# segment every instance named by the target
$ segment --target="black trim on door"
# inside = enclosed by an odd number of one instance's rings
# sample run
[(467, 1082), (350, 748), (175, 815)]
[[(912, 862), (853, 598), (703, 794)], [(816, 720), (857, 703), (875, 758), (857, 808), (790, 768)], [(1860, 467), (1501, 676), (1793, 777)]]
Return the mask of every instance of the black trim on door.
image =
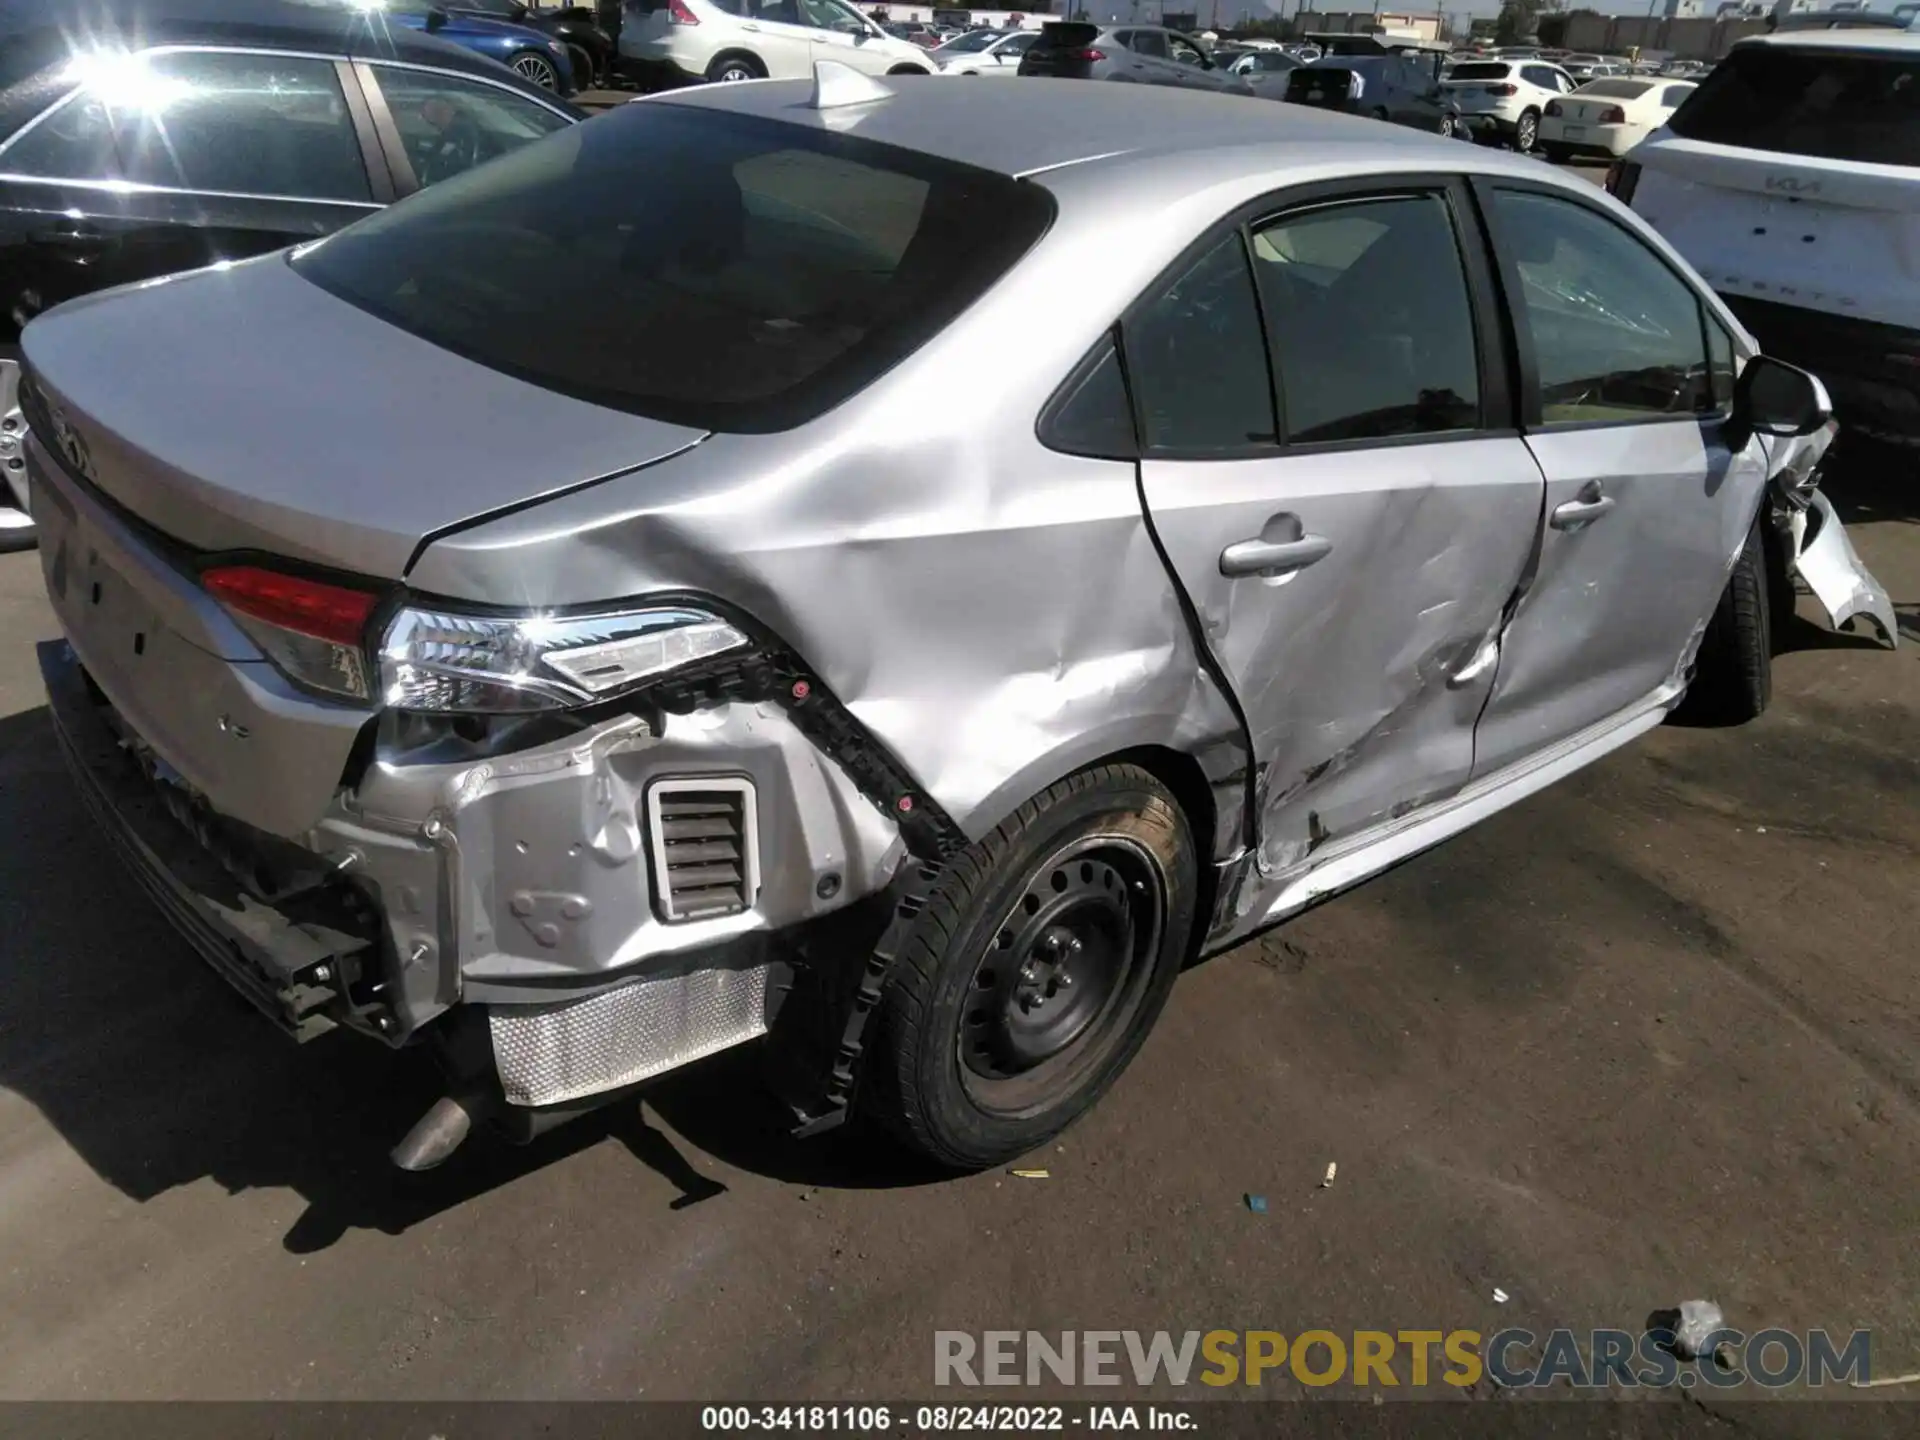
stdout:
[(1236, 231), (1253, 286), (1263, 336), (1271, 334), (1256, 277), (1252, 273), (1252, 241), (1254, 229), (1305, 210), (1415, 196), (1438, 196), (1447, 204), (1468, 289), (1480, 386), (1480, 425), (1471, 429), (1293, 444), (1285, 439), (1283, 398), (1267, 347), (1277, 441), (1203, 450), (1147, 446), (1137, 389), (1134, 394), (1136, 433), (1142, 437), (1142, 458), (1177, 460), (1234, 460), (1456, 442), (1518, 433), (1519, 417), (1516, 411), (1519, 389), (1510, 370), (1511, 328), (1502, 313), (1500, 289), (1487, 249), (1487, 228), (1478, 215), (1466, 174), (1446, 172), (1423, 174), (1394, 173), (1311, 183), (1261, 196), (1237, 208), (1201, 233), (1126, 306), (1117, 322), (1122, 362), (1126, 363), (1127, 329), (1180, 275)]
[(1551, 198), (1584, 210), (1626, 235), (1693, 295), (1699, 320), (1703, 359), (1711, 371), (1712, 351), (1707, 330), (1709, 319), (1732, 332), (1715, 310), (1712, 296), (1602, 201), (1556, 185), (1522, 179), (1475, 174), (1467, 177), (1504, 296), (1520, 389), (1519, 417), (1523, 431), (1560, 433), (1618, 428), (1691, 419), (1704, 424), (1722, 424), (1731, 418), (1731, 405), (1722, 405), (1716, 393), (1714, 411), (1664, 413), (1649, 411), (1628, 418), (1557, 423), (1549, 427), (1544, 423), (1537, 358), (1525, 312), (1518, 269), (1494, 222), (1493, 192), (1502, 190)]

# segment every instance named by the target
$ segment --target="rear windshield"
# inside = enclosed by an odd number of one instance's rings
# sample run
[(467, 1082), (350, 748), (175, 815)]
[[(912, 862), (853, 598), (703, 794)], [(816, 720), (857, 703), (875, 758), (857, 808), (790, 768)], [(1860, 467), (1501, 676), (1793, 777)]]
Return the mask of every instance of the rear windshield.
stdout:
[(698, 107), (652, 101), (627, 106), (434, 186), (296, 255), (294, 269), (333, 294), (423, 339), (502, 372), (580, 399), (703, 429), (759, 432), (791, 428), (840, 403), (927, 341), (1022, 256), (1051, 222), (1053, 202), (1038, 186), (852, 136)]
[(1510, 68), (1509, 64), (1486, 62), (1467, 62), (1455, 66), (1447, 77), (1452, 80), (1499, 80), (1507, 78)]
[(1573, 92), (1580, 97), (1619, 99), (1637, 99), (1653, 87), (1653, 81), (1603, 80), (1590, 81)]
[(1042, 25), (1038, 45), (1049, 47), (1079, 48), (1089, 45), (1098, 37), (1099, 31), (1097, 26), (1085, 23), (1065, 22), (1050, 22)]
[(1920, 165), (1920, 58), (1909, 52), (1879, 55), (1756, 45), (1738, 48), (1709, 74), (1669, 122), (1674, 133), (1690, 139), (1788, 154), (1905, 166)]

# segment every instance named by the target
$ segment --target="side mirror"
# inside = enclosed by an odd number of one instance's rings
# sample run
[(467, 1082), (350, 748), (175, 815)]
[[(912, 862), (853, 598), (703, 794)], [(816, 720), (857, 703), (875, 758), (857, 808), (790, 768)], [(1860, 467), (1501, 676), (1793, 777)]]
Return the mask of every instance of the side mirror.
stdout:
[(1815, 375), (1767, 355), (1756, 356), (1747, 363), (1735, 384), (1734, 415), (1756, 433), (1778, 437), (1794, 437), (1812, 434), (1828, 423), (1833, 407), (1824, 384)]
[(449, 22), (449, 16), (445, 11), (438, 8), (429, 8), (426, 13), (424, 19), (424, 27), (427, 33), (434, 33), (444, 28)]

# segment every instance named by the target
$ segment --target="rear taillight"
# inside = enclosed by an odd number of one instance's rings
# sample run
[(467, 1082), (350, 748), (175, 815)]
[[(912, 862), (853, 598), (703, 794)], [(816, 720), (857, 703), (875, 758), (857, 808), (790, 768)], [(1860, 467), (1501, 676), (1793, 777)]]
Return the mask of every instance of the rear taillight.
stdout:
[(700, 24), (700, 20), (682, 0), (670, 0), (669, 8), (669, 23), (673, 25), (692, 26)]
[(1068, 58), (1073, 60), (1094, 63), (1102, 62), (1107, 58), (1104, 52), (1094, 47), (1082, 47), (1082, 48), (1068, 52)]
[(1518, 88), (1514, 83), (1498, 82), (1484, 87), (1487, 94), (1498, 97), (1510, 97), (1518, 93)]
[(1609, 166), (1604, 185), (1606, 191), (1624, 204), (1630, 204), (1636, 187), (1641, 168), (1638, 164), (1624, 161), (1616, 161)]
[(1549, 101), (1545, 107), (1544, 112), (1545, 117), (1557, 118), (1563, 115), (1562, 107), (1558, 101)]
[(336, 696), (364, 701), (370, 698), (365, 655), (366, 627), (380, 597), (373, 591), (343, 586), (249, 565), (215, 567), (202, 572), (199, 580), (281, 672), (298, 684)]
[(1602, 124), (1624, 124), (1627, 119), (1623, 108), (1616, 106), (1610, 106), (1601, 111), (1595, 123)]

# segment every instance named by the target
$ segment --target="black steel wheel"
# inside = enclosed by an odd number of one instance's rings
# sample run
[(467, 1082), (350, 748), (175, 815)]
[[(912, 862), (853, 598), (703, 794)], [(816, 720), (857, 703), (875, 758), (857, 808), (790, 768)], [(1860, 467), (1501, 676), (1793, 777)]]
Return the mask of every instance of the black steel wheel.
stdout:
[(1191, 944), (1198, 868), (1185, 817), (1161, 782), (1134, 765), (1104, 765), (1078, 774), (1044, 791), (984, 840), (951, 862), (889, 974), (862, 1080), (861, 1106), (912, 1148), (956, 1169), (1003, 1163), (1052, 1137), (1092, 1105), (1128, 1064), (1158, 1016)]

